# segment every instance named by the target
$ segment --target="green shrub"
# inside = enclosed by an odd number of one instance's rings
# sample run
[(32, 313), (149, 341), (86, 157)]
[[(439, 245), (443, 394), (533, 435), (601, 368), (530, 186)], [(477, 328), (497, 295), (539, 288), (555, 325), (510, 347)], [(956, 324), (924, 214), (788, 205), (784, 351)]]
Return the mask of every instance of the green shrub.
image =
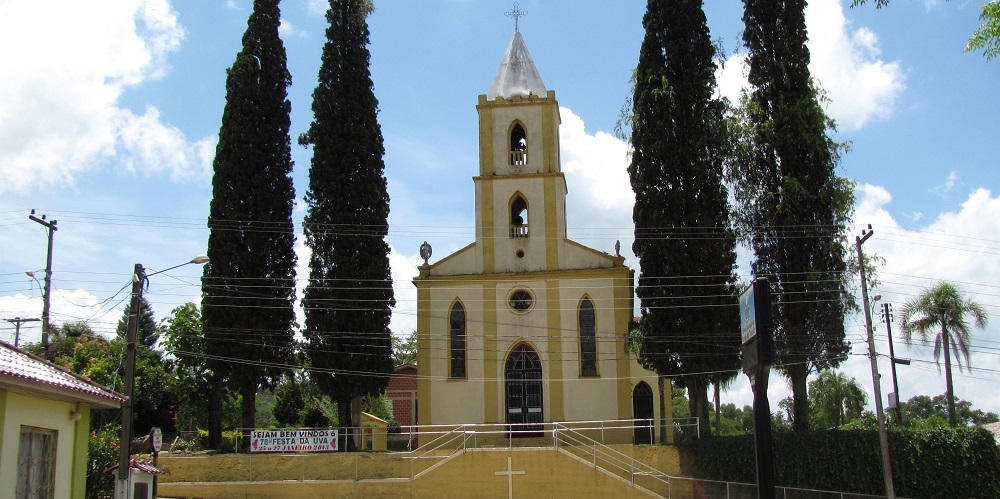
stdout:
[(104, 473), (108, 469), (118, 463), (119, 453), (120, 427), (112, 426), (107, 426), (92, 432), (88, 444), (88, 465), (86, 483), (86, 495), (88, 499), (95, 499), (112, 498), (116, 473)]
[[(896, 494), (903, 497), (1000, 497), (1000, 450), (991, 434), (981, 429), (957, 428), (938, 428), (930, 430), (902, 430), (889, 433), (890, 454)], [(852, 431), (819, 431), (774, 433), (773, 440), (776, 485), (790, 487), (878, 495), (884, 494), (881, 453), (878, 432), (856, 429)], [(756, 478), (753, 435), (705, 438), (686, 442), (682, 446), (682, 469), (689, 475), (703, 479), (755, 483)]]

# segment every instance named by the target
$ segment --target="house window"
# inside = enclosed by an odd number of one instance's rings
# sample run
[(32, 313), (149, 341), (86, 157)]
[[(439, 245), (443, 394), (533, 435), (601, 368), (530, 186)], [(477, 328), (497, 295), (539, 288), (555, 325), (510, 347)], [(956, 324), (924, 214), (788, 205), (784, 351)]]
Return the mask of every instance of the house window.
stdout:
[(450, 333), (449, 332), (450, 348), (450, 378), (466, 378), (466, 317), (464, 308), (461, 302), (455, 302), (449, 315)]
[(580, 360), (581, 364), (581, 376), (597, 376), (596, 325), (596, 319), (594, 307), (592, 301), (588, 298), (584, 298), (579, 307)]
[(17, 469), (16, 496), (20, 498), (54, 498), (55, 478), (57, 431), (53, 430), (21, 425)]
[(510, 143), (509, 164), (512, 166), (520, 166), (527, 164), (527, 150), (526, 133), (524, 127), (519, 123), (515, 123), (511, 129), (510, 136)]
[(510, 204), (510, 238), (525, 238), (529, 236), (528, 225), (528, 208), (527, 203), (522, 194), (518, 193), (514, 195)]

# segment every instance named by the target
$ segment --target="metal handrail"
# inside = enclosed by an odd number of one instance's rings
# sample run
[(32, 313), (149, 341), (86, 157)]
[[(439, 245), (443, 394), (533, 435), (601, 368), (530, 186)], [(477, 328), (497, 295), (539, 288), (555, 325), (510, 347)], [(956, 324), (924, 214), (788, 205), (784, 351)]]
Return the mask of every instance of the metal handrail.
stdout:
[[(611, 468), (621, 470), (623, 474), (628, 474), (630, 483), (634, 486), (636, 476), (649, 477), (663, 484), (669, 490), (670, 484), (669, 480), (673, 477), (639, 461), (632, 457), (599, 442), (559, 423), (553, 423), (553, 438), (557, 448), (561, 439), (566, 443), (577, 448), (591, 449), (592, 461), (595, 468), (601, 468), (615, 474)], [(607, 463), (608, 467), (598, 466), (599, 458), (601, 463)]]

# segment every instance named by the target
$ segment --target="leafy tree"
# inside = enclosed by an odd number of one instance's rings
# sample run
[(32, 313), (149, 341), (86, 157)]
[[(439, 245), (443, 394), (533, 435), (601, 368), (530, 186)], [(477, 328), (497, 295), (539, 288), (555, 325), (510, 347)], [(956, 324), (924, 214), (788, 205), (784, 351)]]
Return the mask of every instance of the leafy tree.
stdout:
[(64, 323), (54, 328), (51, 336), (53, 336), (57, 339), (62, 338), (87, 337), (93, 337), (95, 334), (91, 327), (84, 321), (73, 321)]
[(275, 427), (277, 422), (273, 414), (273, 408), (275, 404), (275, 397), (273, 392), (269, 389), (262, 389), (256, 394), (255, 414), (256, 428), (270, 428)]
[[(304, 229), (307, 245), (311, 250), (309, 283), (304, 294), (306, 348), (313, 382), (337, 403), (339, 424), (346, 429), (358, 426), (357, 415), (352, 413), (352, 399), (381, 392), (386, 386), (393, 367), (389, 319), (394, 302), (386, 241), (389, 201), (383, 163), (384, 145), (377, 118), (378, 104), (373, 91), (369, 67), (369, 32), (366, 19), (372, 9), (370, 2), (359, 0), (331, 0), (326, 16), (329, 25), (316, 87), (313, 94), (314, 119), (307, 132), (299, 138), (300, 145), (313, 145)], [(351, 451), (355, 443), (350, 439), (343, 448)]]
[[(134, 419), (133, 431), (135, 435), (148, 434), (152, 427), (160, 427), (164, 433), (172, 433), (176, 430), (175, 413), (176, 399), (170, 387), (171, 367), (163, 358), (159, 351), (139, 346), (136, 354), (134, 401), (133, 405)], [(124, 343), (117, 340), (111, 344), (112, 351), (116, 353), (124, 351)], [(124, 378), (124, 367), (122, 367), (118, 375)]]
[[(72, 355), (73, 349), (77, 343), (77, 338), (94, 338), (96, 335), (90, 326), (84, 321), (72, 321), (57, 325), (53, 323), (49, 337), (49, 354), (53, 359)], [(26, 351), (44, 358), (41, 343), (27, 343), (21, 346)]]
[(200, 311), (194, 303), (189, 302), (173, 309), (170, 316), (161, 320), (160, 328), (162, 340), (161, 344), (167, 353), (173, 357), (173, 371), (170, 381), (170, 385), (177, 399), (177, 422), (187, 429), (202, 428), (207, 427), (208, 419), (208, 407), (206, 396), (210, 388), (210, 371), (205, 356), (206, 346)]
[(278, 425), (288, 428), (301, 426), (302, 418), (302, 410), (304, 406), (303, 391), (300, 385), (292, 375), (286, 375), (274, 390), (275, 403), (272, 409), (272, 413)]
[[(943, 426), (948, 424), (948, 402), (946, 394), (942, 394), (932, 397), (921, 395), (915, 396), (900, 405), (907, 417), (910, 425), (920, 426)], [(956, 421), (962, 426), (975, 425), (980, 425), (1000, 422), (1000, 417), (992, 412), (984, 412), (979, 409), (973, 409), (972, 403), (958, 398), (955, 402)], [(934, 424), (939, 420), (940, 424)]]
[[(140, 345), (136, 352), (135, 383), (133, 409), (135, 435), (146, 433), (154, 426), (161, 427), (165, 433), (174, 431), (173, 410), (175, 399), (168, 382), (171, 368), (159, 352)], [(125, 368), (122, 361), (125, 349), (125, 339), (117, 338), (110, 341), (100, 336), (85, 333), (78, 336), (60, 338), (59, 349), (49, 351), (58, 353), (52, 359), (53, 363), (116, 390), (122, 390)], [(93, 410), (91, 420), (91, 430), (97, 430), (118, 418), (119, 411), (109, 410)], [(41, 351), (41, 345), (30, 343), (26, 348), (29, 352)]]
[(362, 399), (362, 410), (367, 413), (384, 420), (388, 422), (394, 421), (394, 416), (392, 402), (385, 394), (380, 394), (376, 396), (367, 396)]
[[(136, 337), (138, 344), (142, 345), (147, 348), (154, 348), (160, 336), (156, 323), (151, 305), (144, 296), (140, 296), (140, 304), (138, 316), (138, 324)], [(122, 316), (117, 325), (116, 332), (117, 337), (125, 340), (127, 333), (128, 321), (131, 316), (131, 300), (128, 300)]]
[[(990, 60), (1000, 55), (1000, 0), (989, 0), (982, 5), (980, 18), (983, 22), (971, 36), (964, 51), (982, 51), (985, 57)], [(875, 0), (875, 5), (877, 9), (887, 6), (891, 0)], [(852, 7), (867, 4), (869, 0), (853, 0)]]
[(969, 345), (971, 340), (972, 326), (982, 330), (988, 324), (988, 313), (983, 305), (963, 296), (961, 292), (954, 284), (941, 282), (932, 287), (924, 289), (921, 294), (906, 302), (902, 310), (902, 335), (906, 345), (912, 345), (914, 332), (923, 342), (928, 344), (930, 335), (934, 334), (934, 357), (940, 369), (940, 358), (943, 351), (944, 357), (948, 406), (948, 419), (951, 425), (957, 425), (954, 397), (951, 356), (954, 352), (956, 362), (961, 371), (963, 356), (969, 369)]
[(720, 405), (719, 412), (721, 416), (721, 422), (717, 435), (730, 435), (751, 434), (754, 430), (754, 418), (752, 406), (746, 405), (742, 408), (737, 408), (736, 404), (730, 403)]
[(637, 293), (641, 300), (640, 362), (660, 374), (671, 376), (687, 389), (691, 411), (700, 421), (701, 434), (710, 434), (708, 387), (712, 372), (725, 372), (724, 378), (734, 378), (739, 359), (739, 338), (733, 326), (738, 323), (734, 286), (735, 236), (730, 226), (727, 192), (723, 184), (725, 146), (724, 104), (716, 98), (715, 54), (701, 0), (649, 0), (643, 22), (646, 32), (640, 52), (633, 98), (631, 184), (637, 198), (632, 215), (636, 226), (633, 248), (639, 257), (641, 271)]
[(225, 107), (214, 164), (213, 197), (210, 207), (208, 253), (210, 258), (203, 275), (203, 321), (209, 365), (211, 371), (209, 445), (215, 449), (221, 446), (223, 387), (224, 381), (241, 395), (241, 428), (254, 428), (257, 389), (276, 380), (293, 351), (295, 279), (294, 229), (291, 216), (295, 196), (291, 176), (292, 165), (289, 134), (291, 106), (286, 93), (292, 79), (287, 69), (285, 49), (277, 31), (280, 23), (279, 0), (256, 0), (235, 61), (227, 73)]
[(812, 426), (819, 429), (834, 428), (839, 429), (843, 424), (861, 417), (863, 409), (867, 401), (867, 397), (863, 389), (854, 378), (848, 379), (844, 373), (833, 370), (821, 371), (815, 379), (809, 382), (809, 397), (812, 408), (811, 412)]
[(417, 360), (417, 333), (415, 330), (403, 337), (392, 335), (393, 363), (396, 367), (406, 364), (416, 364)]
[(329, 427), (331, 420), (325, 407), (323, 399), (317, 396), (313, 396), (308, 398), (304, 406), (301, 411), (302, 426), (310, 428), (322, 428)]
[(721, 425), (722, 415), (720, 401), (720, 390), (729, 388), (737, 378), (726, 371), (721, 373), (713, 373), (710, 378), (714, 391), (715, 423), (716, 431), (716, 435), (720, 435), (724, 434)]
[(846, 260), (846, 232), (853, 204), (852, 183), (835, 175), (840, 153), (839, 145), (827, 136), (833, 125), (823, 111), (808, 69), (809, 58), (804, 12), (805, 1), (774, 2), (769, 0), (745, 0), (743, 39), (748, 49), (749, 76), (753, 92), (742, 99), (734, 124), (743, 124), (735, 134), (729, 173), (738, 207), (737, 224), (742, 236), (748, 240), (756, 256), (750, 267), (755, 275), (768, 277), (772, 284), (772, 315), (776, 352), (775, 366), (789, 379), (794, 399), (794, 428), (808, 429), (807, 377), (810, 371), (838, 366), (846, 354), (844, 315), (852, 300), (845, 290), (849, 276)]
[(104, 472), (109, 468), (119, 463), (120, 423), (101, 427), (91, 432), (88, 442), (88, 464), (86, 482), (86, 499), (104, 499), (111, 498), (115, 485), (116, 474)]

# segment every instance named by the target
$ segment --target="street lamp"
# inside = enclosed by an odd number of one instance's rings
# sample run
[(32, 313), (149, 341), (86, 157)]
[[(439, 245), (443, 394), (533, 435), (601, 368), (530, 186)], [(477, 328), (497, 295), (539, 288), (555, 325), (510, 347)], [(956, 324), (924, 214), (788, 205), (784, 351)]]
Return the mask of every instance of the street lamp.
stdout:
[(137, 344), (137, 332), (143, 287), (148, 284), (148, 276), (159, 274), (189, 264), (203, 264), (208, 262), (209, 258), (204, 255), (200, 255), (187, 262), (146, 275), (142, 264), (135, 264), (132, 279), (132, 297), (127, 325), (126, 342), (125, 400), (122, 407), (122, 427), (120, 439), (121, 443), (119, 460), (118, 477), (125, 498), (131, 497), (131, 491), (127, 489), (130, 470), (130, 450), (132, 427), (132, 420), (133, 398), (135, 379), (135, 360)]

